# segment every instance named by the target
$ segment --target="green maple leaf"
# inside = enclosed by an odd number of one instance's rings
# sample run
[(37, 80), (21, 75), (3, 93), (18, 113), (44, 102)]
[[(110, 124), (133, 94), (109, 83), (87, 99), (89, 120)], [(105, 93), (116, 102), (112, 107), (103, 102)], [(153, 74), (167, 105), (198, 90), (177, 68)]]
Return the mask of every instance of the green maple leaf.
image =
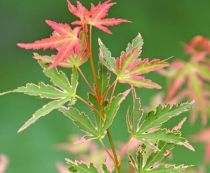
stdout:
[(26, 84), (26, 86), (20, 87), (14, 90), (2, 93), (0, 95), (4, 95), (10, 93), (23, 93), (27, 95), (34, 96), (38, 96), (38, 97), (52, 100), (52, 101), (48, 103), (34, 113), (31, 118), (27, 121), (25, 123), (18, 131), (18, 132), (22, 132), (32, 124), (36, 122), (40, 118), (45, 116), (54, 110), (55, 110), (60, 108), (67, 103), (71, 105), (75, 104), (75, 99), (76, 91), (78, 83), (78, 75), (76, 69), (72, 69), (71, 83), (70, 84), (69, 80), (66, 75), (62, 72), (57, 70), (56, 68), (50, 69), (45, 65), (41, 63), (40, 64), (41, 66), (45, 75), (49, 78), (52, 83), (52, 85), (46, 84), (42, 82), (38, 84)]

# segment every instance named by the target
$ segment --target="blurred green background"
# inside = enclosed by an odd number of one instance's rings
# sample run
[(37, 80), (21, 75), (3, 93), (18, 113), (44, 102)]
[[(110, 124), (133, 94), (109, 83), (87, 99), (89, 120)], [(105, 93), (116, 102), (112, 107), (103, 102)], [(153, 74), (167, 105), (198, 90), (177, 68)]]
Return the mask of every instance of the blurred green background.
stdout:
[[(112, 28), (113, 35), (107, 35), (98, 30), (94, 30), (94, 42), (95, 58), (97, 58), (98, 49), (97, 42), (97, 38), (101, 37), (106, 44), (112, 51), (114, 56), (118, 56), (121, 50), (123, 50), (128, 42), (140, 31), (143, 36), (145, 44), (143, 50), (143, 57), (156, 58), (154, 57), (165, 58), (172, 56), (186, 58), (183, 53), (183, 49), (180, 43), (189, 41), (192, 37), (199, 34), (210, 38), (210, 0), (178, 0), (174, 1), (164, 0), (118, 0), (118, 5), (110, 11), (110, 16), (125, 18), (130, 20), (134, 23), (126, 24)], [(72, 123), (65, 119), (57, 110), (41, 120), (23, 133), (18, 135), (16, 130), (44, 103), (39, 99), (18, 94), (6, 95), (0, 98), (0, 153), (4, 153), (8, 155), (10, 159), (10, 166), (7, 173), (56, 173), (55, 162), (62, 161), (64, 157), (69, 157), (68, 153), (55, 150), (55, 144), (65, 142), (69, 134), (78, 133), (77, 129), (74, 128)], [(68, 12), (65, 0), (0, 0), (0, 92), (12, 89), (23, 85), (28, 82), (37, 82), (46, 80), (41, 71), (36, 61), (32, 59), (32, 52), (17, 48), (16, 42), (29, 42), (49, 36), (51, 29), (44, 22), (45, 19), (49, 19), (62, 22), (70, 22), (75, 18)], [(194, 153), (180, 147), (175, 150), (174, 159), (176, 163), (182, 163), (198, 165), (203, 162), (204, 147), (195, 143), (196, 152)], [(124, 107), (115, 121), (114, 126), (111, 130), (115, 139), (125, 141), (127, 137), (125, 122)], [(151, 96), (158, 92), (155, 90), (137, 90), (142, 98), (144, 106), (149, 103)], [(184, 134), (189, 136), (197, 132), (202, 128), (198, 120), (196, 125), (185, 124), (184, 129)], [(161, 77), (157, 75), (152, 75), (151, 78), (165, 86), (165, 80)], [(82, 84), (78, 91), (84, 95), (86, 90)], [(85, 65), (84, 69), (88, 74), (89, 65)], [(84, 4), (97, 1), (83, 0)], [(81, 109), (86, 109), (84, 105), (80, 105)]]

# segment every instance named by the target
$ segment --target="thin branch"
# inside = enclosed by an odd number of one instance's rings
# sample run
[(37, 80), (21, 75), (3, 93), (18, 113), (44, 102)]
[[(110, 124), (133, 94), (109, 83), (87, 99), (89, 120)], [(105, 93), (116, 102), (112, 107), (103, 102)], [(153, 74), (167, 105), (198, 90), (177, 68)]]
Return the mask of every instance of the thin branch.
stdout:
[[(98, 104), (99, 102), (100, 108), (99, 115), (103, 121), (105, 121), (105, 117), (103, 113), (103, 110), (104, 108), (102, 104), (103, 102), (100, 91), (98, 85), (96, 69), (94, 63), (94, 61), (92, 53), (92, 38), (89, 41), (88, 36), (88, 35), (86, 31), (85, 35), (87, 43), (88, 43), (88, 41), (90, 42), (88, 46), (88, 55), (90, 62), (91, 69), (93, 76), (96, 89), (96, 93)], [(112, 138), (111, 134), (109, 130), (110, 129), (107, 129), (107, 133), (110, 145), (111, 145), (111, 147), (114, 157), (116, 168), (118, 172), (119, 173), (121, 173), (120, 166), (117, 156), (116, 152)], [(89, 35), (90, 34), (89, 36), (92, 37), (92, 30), (91, 28)], [(85, 26), (87, 25), (84, 25), (83, 27), (84, 31), (86, 27)]]
[(93, 94), (95, 93), (93, 92), (95, 92), (90, 84), (82, 71), (78, 66), (78, 70), (85, 82)]
[(100, 143), (108, 155), (112, 160), (113, 162), (114, 160), (114, 159), (112, 155), (109, 151), (107, 147), (105, 145), (102, 140), (98, 140), (100, 141)]
[(111, 147), (113, 152), (115, 163), (117, 169), (119, 173), (121, 172), (120, 169), (120, 162), (118, 160), (117, 154), (115, 149), (111, 134), (108, 128), (107, 130), (107, 134), (110, 144)]
[(106, 89), (106, 90), (103, 95), (102, 99), (105, 99), (108, 94), (110, 90), (114, 85), (117, 79)]
[(75, 97), (77, 98), (85, 104), (90, 108), (94, 110), (95, 112), (99, 114), (98, 110), (91, 104), (87, 101), (81, 97), (77, 95)]

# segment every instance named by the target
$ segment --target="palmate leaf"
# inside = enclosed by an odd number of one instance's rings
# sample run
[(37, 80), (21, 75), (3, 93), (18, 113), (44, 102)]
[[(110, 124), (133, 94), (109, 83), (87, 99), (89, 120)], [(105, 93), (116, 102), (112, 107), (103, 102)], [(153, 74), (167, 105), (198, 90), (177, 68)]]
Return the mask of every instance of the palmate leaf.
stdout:
[(141, 108), (140, 98), (138, 98), (135, 96), (134, 95), (133, 103), (133, 107), (132, 111), (128, 111), (127, 116), (127, 121), (128, 129), (132, 129), (132, 132), (143, 132), (141, 133), (147, 132), (151, 129), (154, 128), (158, 128), (160, 127), (170, 119), (180, 115), (181, 113), (189, 111), (192, 105), (192, 103), (184, 103), (171, 106), (172, 105), (166, 105), (164, 106), (160, 105), (155, 109), (157, 110), (147, 113), (147, 115), (143, 115), (143, 111)]
[(40, 64), (43, 69), (44, 74), (50, 79), (53, 85), (43, 84), (45, 83), (39, 83), (38, 85), (34, 84), (26, 84), (26, 86), (17, 88), (17, 89), (10, 91), (2, 93), (0, 95), (2, 95), (14, 92), (23, 93), (27, 95), (34, 96), (38, 96), (42, 98), (45, 98), (53, 100), (35, 112), (31, 118), (27, 121), (25, 123), (17, 132), (21, 132), (27, 128), (32, 124), (36, 122), (40, 118), (45, 116), (54, 110), (61, 108), (61, 107), (67, 103), (71, 105), (75, 103), (75, 96), (78, 83), (78, 75), (76, 69), (73, 68), (72, 71), (71, 81), (72, 85), (70, 83), (67, 77), (63, 72), (59, 71), (55, 68), (54, 69), (50, 69), (45, 65), (40, 62)]
[(139, 173), (167, 173), (165, 172), (172, 173), (182, 173), (188, 168), (192, 166), (188, 165), (188, 166), (183, 165), (179, 165), (179, 166), (172, 164), (168, 164), (164, 163), (170, 155), (171, 151), (174, 149), (174, 145), (172, 144), (167, 143), (163, 142), (159, 142), (158, 145), (158, 149), (156, 150), (149, 150), (143, 145), (137, 153), (136, 156), (136, 160), (131, 154), (129, 157), (129, 161), (133, 168)]
[(68, 7), (70, 12), (77, 17), (81, 18), (80, 19), (73, 22), (71, 24), (78, 25), (88, 24), (97, 28), (109, 34), (113, 33), (107, 28), (110, 26), (118, 25), (125, 22), (129, 22), (128, 20), (115, 18), (105, 18), (108, 14), (109, 9), (114, 5), (117, 3), (114, 3), (109, 0), (108, 0), (102, 3), (98, 3), (98, 5), (91, 4), (91, 9), (89, 10), (84, 7), (78, 0), (77, 5), (78, 6), (75, 6), (68, 1)]
[(138, 34), (131, 43), (129, 43), (126, 49), (126, 50), (121, 53), (120, 57), (116, 58), (116, 59), (112, 57), (111, 53), (107, 48), (102, 42), (99, 38), (100, 54), (99, 53), (100, 57), (103, 61), (102, 61), (105, 66), (117, 76), (117, 80), (121, 83), (126, 83), (132, 86), (142, 88), (158, 88), (156, 89), (162, 88), (157, 84), (148, 79), (145, 79), (142, 75), (152, 72), (157, 71), (163, 68), (168, 66), (168, 63), (159, 59), (149, 60), (148, 58), (142, 59), (138, 59), (142, 51), (143, 41), (141, 34)]
[(145, 118), (144, 122), (143, 120), (139, 128), (140, 129), (139, 132), (144, 133), (142, 132), (146, 132), (153, 128), (158, 128), (162, 126), (165, 123), (172, 118), (173, 118), (180, 115), (181, 114), (190, 110), (192, 106), (192, 103), (190, 103), (186, 102), (186, 103), (179, 104), (171, 106), (172, 105), (167, 105), (165, 106), (159, 105), (156, 109), (155, 111), (149, 112)]
[(186, 54), (190, 55), (190, 60), (188, 61), (178, 60), (174, 61), (166, 73), (172, 71), (171, 75), (169, 79), (170, 83), (169, 84), (167, 97), (167, 101), (172, 103), (177, 102), (188, 99), (189, 100), (195, 100), (195, 104), (192, 110), (191, 117), (191, 122), (194, 123), (198, 115), (200, 115), (202, 120), (202, 124), (205, 125), (207, 121), (209, 109), (208, 110), (209, 100), (208, 94), (209, 90), (205, 87), (209, 85), (210, 77), (210, 69), (209, 62), (207, 58), (209, 54), (209, 39), (202, 36), (196, 36), (185, 46)]
[(160, 129), (153, 132), (145, 133), (137, 132), (136, 136), (135, 137), (139, 140), (143, 142), (150, 143), (148, 142), (155, 143), (157, 141), (163, 141), (168, 143), (172, 143), (174, 144), (183, 146), (193, 151), (194, 151), (194, 148), (189, 144), (188, 140), (183, 137), (182, 138), (181, 132), (177, 131), (170, 130), (166, 129)]
[(161, 126), (172, 118), (178, 116), (182, 113), (188, 111), (191, 107), (192, 103), (184, 103), (172, 106), (168, 105), (164, 106), (158, 106), (155, 111), (149, 112), (148, 114), (144, 115), (142, 113), (140, 101), (140, 99), (135, 96), (134, 97), (134, 104), (133, 109), (132, 111), (128, 111), (127, 116), (127, 124), (129, 133), (131, 133), (133, 137), (137, 138), (137, 139), (146, 144), (150, 144), (152, 146), (158, 141), (163, 141), (169, 143), (171, 143), (184, 146), (189, 149), (194, 150), (193, 148), (186, 139), (182, 137), (181, 133), (177, 130), (173, 130), (165, 129)]
[(59, 110), (67, 117), (72, 120), (74, 124), (80, 128), (82, 130), (90, 135), (91, 135), (95, 137), (99, 136), (98, 135), (97, 129), (96, 129), (91, 121), (88, 117), (84, 112), (80, 112), (78, 109), (70, 107), (71, 108), (60, 108)]
[(34, 43), (18, 43), (18, 46), (25, 49), (31, 49), (35, 50), (44, 49), (55, 49), (58, 51), (57, 55), (53, 56), (54, 60), (50, 66), (51, 68), (54, 67), (58, 66), (59, 64), (68, 60), (69, 60), (69, 55), (75, 54), (75, 50), (79, 50), (80, 46), (80, 41), (79, 37), (80, 33), (80, 27), (77, 27), (73, 29), (66, 23), (64, 24), (59, 23), (48, 20), (46, 20), (46, 22), (54, 31), (52, 35), (48, 38), (47, 38), (33, 42)]

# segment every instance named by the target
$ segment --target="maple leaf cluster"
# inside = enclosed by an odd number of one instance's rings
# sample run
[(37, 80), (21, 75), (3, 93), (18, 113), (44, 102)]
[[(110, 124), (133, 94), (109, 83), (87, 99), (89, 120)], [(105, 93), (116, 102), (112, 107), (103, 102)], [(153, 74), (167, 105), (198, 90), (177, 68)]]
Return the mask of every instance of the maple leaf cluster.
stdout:
[(182, 60), (177, 60), (171, 64), (171, 66), (169, 69), (171, 76), (169, 76), (171, 79), (167, 96), (167, 101), (172, 102), (177, 102), (187, 98), (191, 100), (195, 100), (195, 105), (192, 111), (192, 123), (194, 123), (198, 114), (201, 114), (203, 124), (207, 124), (207, 118), (210, 113), (209, 104), (210, 106), (210, 94), (209, 90), (210, 72), (210, 62), (208, 58), (210, 54), (210, 40), (201, 36), (195, 36), (185, 47), (185, 51), (190, 57), (190, 61), (186, 62)]
[(53, 49), (57, 50), (57, 55), (45, 56), (35, 55), (34, 58), (42, 61), (46, 63), (50, 63), (50, 69), (57, 66), (70, 67), (76, 66), (77, 67), (81, 65), (87, 61), (88, 36), (87, 35), (89, 31), (87, 26), (90, 25), (90, 28), (95, 27), (111, 35), (111, 31), (107, 27), (109, 26), (118, 25), (124, 22), (128, 22), (128, 20), (112, 18), (105, 18), (107, 17), (109, 9), (116, 4), (110, 1), (112, 0), (108, 0), (103, 3), (99, 2), (98, 5), (91, 4), (90, 11), (85, 7), (78, 1), (75, 7), (71, 2), (67, 1), (69, 11), (80, 19), (72, 22), (73, 25), (77, 25), (74, 29), (67, 23), (58, 23), (50, 20), (46, 20), (46, 23), (54, 30), (52, 34), (49, 38), (42, 39), (31, 43), (18, 43), (18, 46), (25, 49), (31, 49), (35, 50), (44, 49)]

